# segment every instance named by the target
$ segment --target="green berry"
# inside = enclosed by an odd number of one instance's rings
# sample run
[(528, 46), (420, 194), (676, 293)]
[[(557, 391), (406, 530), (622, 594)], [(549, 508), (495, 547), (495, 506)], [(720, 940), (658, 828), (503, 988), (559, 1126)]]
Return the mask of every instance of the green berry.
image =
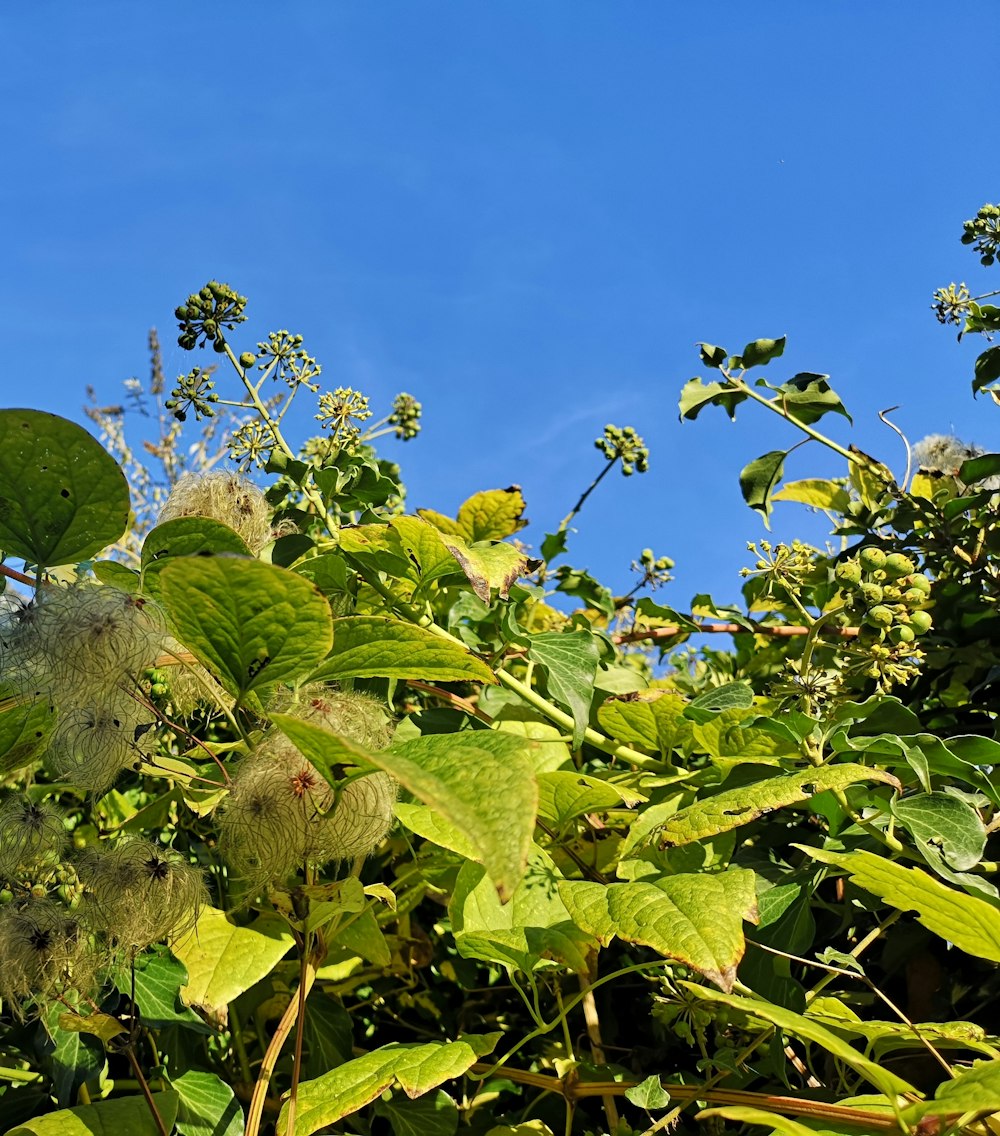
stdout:
[(861, 584), (859, 590), (862, 598), (867, 605), (872, 606), (879, 604), (883, 598), (883, 589), (877, 584), (868, 582)]
[(902, 601), (909, 607), (914, 608), (918, 608), (926, 601), (927, 597), (923, 591), (914, 587), (906, 590), (902, 595)]
[(882, 605), (877, 605), (869, 610), (866, 616), (866, 621), (872, 626), (882, 628), (890, 626), (893, 623), (894, 615), (890, 608)]
[(248, 351), (240, 354), (239, 361), (243, 369), (248, 369), (254, 366), (256, 359), (254, 353)]
[(894, 579), (911, 574), (914, 570), (914, 565), (910, 558), (900, 553), (894, 553), (887, 557), (884, 564), (884, 569), (889, 576)]
[(885, 564), (887, 559), (885, 552), (880, 548), (873, 546), (869, 546), (861, 550), (859, 556), (859, 560), (863, 568), (870, 571), (882, 568)]
[(834, 573), (835, 577), (839, 582), (850, 585), (857, 585), (861, 579), (861, 567), (857, 560), (852, 559), (839, 563), (836, 567)]
[(892, 628), (889, 634), (890, 640), (895, 644), (899, 645), (912, 643), (916, 637), (916, 633), (911, 627), (903, 625), (897, 625)]
[(931, 592), (931, 583), (927, 576), (921, 573), (911, 575), (907, 578), (906, 583), (907, 587), (920, 590), (928, 597)]
[(923, 634), (930, 630), (933, 621), (930, 613), (926, 611), (921, 610), (912, 612), (910, 616), (910, 627), (918, 634)]

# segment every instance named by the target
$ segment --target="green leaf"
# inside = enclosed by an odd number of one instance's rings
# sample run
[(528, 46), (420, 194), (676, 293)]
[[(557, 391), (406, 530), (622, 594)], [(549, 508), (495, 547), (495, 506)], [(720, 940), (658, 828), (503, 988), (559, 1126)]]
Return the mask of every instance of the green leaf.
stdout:
[(186, 516), (170, 520), (152, 529), (144, 539), (141, 552), (141, 584), (144, 591), (156, 597), (159, 593), (159, 574), (166, 565), (178, 557), (207, 556), (225, 553), (246, 557), (251, 557), (250, 549), (236, 532), (224, 524), (206, 517)]
[(219, 1076), (213, 1073), (190, 1070), (173, 1080), (170, 1085), (179, 1097), (176, 1121), (176, 1128), (180, 1136), (242, 1136), (245, 1130), (243, 1111), (232, 1090)]
[(458, 537), (452, 537), (442, 534), (441, 540), (454, 556), (469, 581), (475, 595), (484, 603), (489, 605), (492, 591), (496, 591), (501, 599), (508, 599), (510, 588), (528, 569), (528, 558), (510, 543), (491, 543), (468, 544)]
[(702, 342), (696, 344), (699, 348), (701, 360), (706, 365), (716, 369), (722, 366), (725, 362), (728, 354), (725, 348)]
[(942, 857), (948, 866), (956, 871), (967, 871), (979, 863), (985, 848), (987, 833), (979, 814), (965, 802), (948, 793), (932, 792), (899, 799), (892, 806), (892, 813), (914, 838), (932, 864)]
[(98, 560), (91, 563), (91, 569), (96, 577), (100, 582), (117, 588), (122, 591), (133, 594), (140, 590), (139, 573), (135, 570), (119, 562), (111, 560)]
[(53, 1093), (61, 1106), (75, 1099), (77, 1087), (99, 1074), (105, 1064), (104, 1046), (90, 1035), (61, 1028), (59, 1023), (64, 1010), (63, 1005), (53, 1002), (46, 1009), (43, 1017), (45, 1028), (51, 1039), (52, 1047), (48, 1055)]
[(0, 713), (0, 775), (6, 775), (28, 766), (44, 753), (55, 722), (55, 715), (47, 699), (39, 699), (31, 703), (17, 704)]
[(352, 678), (401, 678), (437, 682), (470, 681), (493, 683), (497, 681), (490, 668), (460, 644), (443, 638), (422, 627), (386, 616), (351, 616), (333, 620), (333, 651), (312, 677), (313, 681)]
[(574, 722), (572, 745), (574, 749), (581, 747), (589, 721), (591, 704), (594, 698), (594, 681), (600, 657), (600, 652), (595, 635), (586, 631), (544, 632), (529, 637), (528, 657), (543, 668), (546, 674), (549, 692), (554, 698), (569, 708)]
[(634, 804), (641, 798), (606, 781), (580, 773), (562, 770), (538, 774), (539, 800), (538, 812), (541, 817), (553, 822), (560, 827), (577, 817), (589, 813), (600, 813)]
[(509, 898), (523, 874), (534, 829), (539, 794), (529, 751), (534, 744), (529, 740), (496, 731), (482, 730), (419, 737), (393, 746), (387, 751), (373, 752), (310, 723), (276, 713), (271, 720), (333, 784), (333, 767), (344, 763), (372, 766), (389, 773), (417, 798), (434, 809), (472, 844), (503, 899)]
[(974, 369), (974, 378), (972, 382), (972, 390), (976, 394), (991, 383), (1000, 377), (1000, 346), (994, 346), (981, 353), (977, 358)]
[[(303, 1082), (299, 1089), (295, 1128), (295, 1136), (310, 1136), (322, 1127), (331, 1125), (371, 1103), (390, 1087), (399, 1086), (410, 1098), (416, 1098), (463, 1074), (481, 1057), (491, 1052), (502, 1035), (498, 1032), (485, 1035), (464, 1035), (454, 1042), (430, 1042), (419, 1044), (391, 1043), (344, 1064), (316, 1079)], [(286, 1103), (282, 1108), (277, 1125), (277, 1136), (288, 1136)]]
[(650, 1111), (658, 1111), (668, 1107), (671, 1100), (670, 1094), (664, 1089), (658, 1076), (652, 1075), (641, 1082), (626, 1090), (624, 1095), (629, 1102), (638, 1107)]
[(684, 712), (694, 711), (693, 720), (699, 721), (704, 720), (699, 712), (707, 711), (713, 713), (733, 709), (744, 709), (753, 706), (753, 688), (745, 681), (732, 681), (706, 691), (691, 701)]
[(846, 489), (835, 481), (826, 479), (804, 479), (787, 483), (777, 492), (772, 494), (772, 500), (789, 501), (801, 503), (814, 508), (822, 509), (841, 514), (845, 513), (850, 503), (850, 497)]
[(616, 936), (627, 942), (650, 947), (662, 955), (685, 964), (726, 990), (731, 990), (736, 977), (736, 967), (743, 955), (745, 943), (742, 927), (743, 920), (756, 921), (757, 913), (753, 871), (732, 867), (723, 873), (679, 875), (661, 878), (657, 883), (642, 882), (607, 885), (578, 881), (563, 881), (558, 888), (574, 922), (606, 944)]
[(304, 1037), (308, 1055), (304, 1067), (304, 1076), (308, 1079), (317, 1077), (349, 1060), (352, 1056), (353, 1030), (351, 1018), (339, 1001), (321, 991), (314, 991), (309, 997), (304, 1029)]
[[(56, 1111), (33, 1119), (8, 1131), (5, 1136), (158, 1136), (160, 1131), (146, 1102), (141, 1095), (136, 1095), (102, 1100), (90, 1105)], [(178, 1095), (170, 1091), (153, 1093), (152, 1098), (168, 1132), (172, 1130), (178, 1110)]]
[(1000, 909), (986, 900), (949, 888), (920, 868), (906, 868), (896, 862), (867, 852), (835, 853), (807, 846), (795, 845), (813, 858), (843, 869), (857, 886), (878, 896), (889, 905), (901, 911), (916, 913), (918, 921), (934, 933), (968, 954), (1000, 963)]
[(381, 1100), (375, 1103), (375, 1114), (388, 1120), (396, 1136), (453, 1136), (457, 1132), (459, 1116), (455, 1101), (446, 1093), (440, 1089), (414, 1100), (395, 1095), (388, 1101)]
[(783, 735), (768, 727), (777, 724), (771, 719), (763, 717), (752, 708), (723, 710), (704, 721), (693, 724), (692, 741), (695, 748), (708, 754), (714, 761), (728, 766), (745, 762), (777, 763), (779, 757), (799, 757), (800, 749), (794, 738)]
[(598, 720), (603, 730), (616, 740), (627, 745), (659, 753), (668, 759), (675, 751), (683, 748), (692, 737), (692, 722), (683, 716), (687, 703), (680, 695), (660, 690), (655, 690), (631, 696), (609, 699), (598, 709)]
[[(199, 1033), (209, 1033), (209, 1029), (193, 1010), (183, 1005), (180, 992), (188, 984), (188, 974), (184, 965), (164, 948), (159, 948), (156, 954), (148, 954), (138, 960), (134, 973), (134, 996), (145, 1026), (152, 1028), (163, 1028), (170, 1025), (180, 1025)], [(116, 987), (127, 996), (131, 995), (132, 973), (122, 973), (116, 980)]]
[(980, 1063), (951, 1080), (946, 1080), (939, 1085), (933, 1101), (923, 1101), (912, 1105), (903, 1111), (903, 1118), (909, 1124), (915, 1124), (927, 1116), (956, 1117), (966, 1113), (989, 1113), (1000, 1112), (1000, 1059)]
[(885, 771), (856, 764), (837, 764), (824, 766), (794, 774), (770, 778), (701, 800), (671, 816), (658, 831), (658, 846), (662, 849), (680, 846), (738, 828), (776, 809), (806, 802), (814, 795), (829, 789), (843, 789), (858, 782), (873, 781), (889, 784), (899, 789), (901, 784), (893, 775)]
[(5, 553), (45, 567), (83, 561), (119, 539), (127, 528), (130, 506), (128, 485), (122, 470), (101, 444), (79, 425), (53, 414), (34, 410), (0, 410), (0, 546)]
[(715, 382), (705, 383), (701, 378), (692, 378), (682, 389), (679, 403), (680, 417), (684, 419), (696, 419), (701, 410), (708, 405), (723, 406), (731, 419), (735, 419), (735, 408), (749, 397), (727, 382)]
[(967, 485), (972, 485), (1000, 474), (1000, 454), (984, 454), (979, 456), (968, 459), (961, 464), (958, 471), (959, 478)]
[(756, 384), (776, 392), (781, 408), (792, 419), (806, 425), (811, 425), (830, 412), (836, 413), (851, 421), (851, 417), (838, 396), (826, 381), (829, 376), (805, 372), (797, 374), (783, 384), (774, 386), (761, 379)]
[(525, 875), (515, 890), (509, 903), (502, 903), (483, 868), (479, 864), (465, 863), (458, 874), (449, 908), (456, 945), (461, 956), (501, 964), (509, 971), (518, 971), (528, 974), (554, 962), (581, 974), (587, 973), (590, 959), (597, 946), (595, 938), (574, 920), (557, 889), (564, 883), (549, 854), (534, 845)]
[[(787, 1116), (751, 1106), (734, 1106), (709, 1107), (697, 1114), (698, 1119), (716, 1118), (733, 1121), (739, 1124), (759, 1125), (771, 1129), (771, 1136), (817, 1136), (817, 1127), (804, 1124)], [(838, 1124), (836, 1128), (831, 1128), (828, 1120), (821, 1131), (828, 1136), (834, 1133), (838, 1136), (856, 1136), (858, 1129), (853, 1127), (849, 1121), (845, 1122), (848, 1127)], [(863, 1120), (859, 1118), (858, 1125), (863, 1125)]]
[(694, 998), (728, 1006), (743, 1016), (769, 1022), (788, 1034), (821, 1047), (864, 1077), (882, 1093), (891, 1099), (901, 1093), (911, 1093), (915, 1091), (912, 1085), (865, 1057), (841, 1038), (810, 1018), (779, 1006), (754, 998), (720, 992), (682, 980), (679, 984), (689, 990)]
[(240, 698), (255, 688), (308, 674), (326, 655), (332, 645), (332, 618), (328, 603), (316, 587), (295, 572), (253, 560), (222, 556), (208, 559), (196, 557), (174, 560), (160, 571), (161, 597), (174, 633), (191, 652), (214, 673), (229, 691)]
[(202, 909), (196, 924), (172, 945), (174, 956), (187, 968), (188, 982), (181, 992), (186, 1004), (201, 1007), (212, 1016), (218, 1017), (233, 1000), (268, 974), (292, 947), (294, 940), (284, 920), (273, 914), (260, 915), (250, 926), (238, 927), (220, 910), (208, 906)]
[(786, 336), (775, 339), (761, 338), (747, 344), (742, 353), (741, 357), (743, 367), (748, 369), (752, 367), (766, 365), (775, 358), (780, 357), (783, 353), (786, 342)]
[(330, 937), (330, 945), (341, 947), (381, 969), (387, 968), (391, 965), (392, 955), (384, 936), (371, 909), (366, 909), (342, 927)]
[(739, 475), (740, 488), (744, 499), (751, 508), (761, 513), (764, 520), (765, 526), (769, 528), (768, 520), (771, 512), (771, 498), (775, 487), (780, 481), (783, 471), (783, 464), (787, 455), (787, 451), (770, 451), (746, 465)]

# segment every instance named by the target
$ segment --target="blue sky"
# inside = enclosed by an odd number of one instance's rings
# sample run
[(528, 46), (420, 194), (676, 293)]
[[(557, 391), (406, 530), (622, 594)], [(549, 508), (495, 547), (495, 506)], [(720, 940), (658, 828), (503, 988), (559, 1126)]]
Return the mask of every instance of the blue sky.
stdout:
[[(827, 372), (856, 420), (830, 428), (902, 471), (902, 445), (875, 417), (886, 406), (911, 439), (948, 430), (995, 450), (997, 409), (968, 390), (976, 347), (937, 325), (929, 309), (932, 289), (956, 279), (982, 290), (999, 285), (958, 242), (962, 221), (998, 193), (999, 160), (982, 127), (996, 103), (996, 30), (983, 16), (967, 36), (954, 13), (926, 0), (685, 4), (639, 0), (382, 1), (158, 5), (61, 2), (6, 6), (0, 17), (0, 112), (7, 169), (0, 188), (4, 235), (0, 296), (2, 405), (30, 405), (78, 418), (87, 383), (110, 401), (124, 378), (146, 372), (146, 329), (159, 327), (168, 379), (201, 362), (176, 348), (171, 310), (210, 277), (227, 281), (251, 299), (244, 349), (277, 327), (303, 333), (329, 384), (361, 387), (382, 414), (400, 389), (424, 403), (424, 433), (413, 443), (384, 447), (403, 467), (411, 505), (451, 511), (474, 490), (522, 483), (536, 541), (566, 513), (601, 462), (592, 442), (607, 422), (635, 426), (651, 448), (650, 473), (605, 481), (586, 506), (568, 559), (625, 591), (631, 562), (646, 545), (677, 560), (676, 582), (657, 596), (680, 609), (700, 590), (735, 599), (747, 540), (767, 534), (739, 496), (737, 472), (749, 459), (798, 439), (746, 406), (733, 426), (719, 411), (680, 425), (675, 402), (682, 383), (699, 372), (696, 340), (739, 348), (750, 338), (788, 334), (787, 354), (766, 372), (774, 383), (800, 370)], [(783, 505), (773, 522), (777, 535), (822, 538), (823, 527), (796, 506)], [(842, 472), (810, 445), (789, 459), (789, 478)]]

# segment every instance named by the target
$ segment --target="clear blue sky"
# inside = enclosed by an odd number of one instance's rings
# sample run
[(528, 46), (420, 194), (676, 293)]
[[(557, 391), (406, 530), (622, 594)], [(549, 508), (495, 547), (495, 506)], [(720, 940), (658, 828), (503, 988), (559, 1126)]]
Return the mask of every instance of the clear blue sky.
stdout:
[[(982, 288), (999, 285), (958, 242), (962, 220), (1000, 196), (1000, 160), (984, 126), (996, 105), (996, 26), (987, 7), (957, 13), (927, 0), (683, 4), (657, 0), (486, 0), (205, 4), (69, 3), (6, 4), (0, 16), (0, 121), (3, 140), (0, 404), (36, 406), (79, 418), (86, 383), (112, 400), (122, 379), (146, 372), (146, 329), (160, 328), (168, 379), (200, 362), (176, 348), (172, 309), (210, 277), (226, 280), (252, 300), (245, 347), (276, 327), (301, 332), (330, 384), (362, 387), (379, 410), (404, 388), (425, 404), (424, 433), (384, 452), (402, 461), (411, 505), (451, 511), (473, 490), (522, 483), (536, 540), (565, 513), (600, 465), (592, 443), (606, 422), (635, 425), (652, 449), (649, 474), (606, 481), (585, 508), (569, 559), (621, 590), (629, 586), (628, 564), (646, 544), (677, 559), (677, 582), (657, 596), (680, 609), (697, 590), (735, 599), (747, 540), (764, 532), (738, 495), (737, 472), (751, 458), (796, 439), (746, 406), (734, 426), (719, 411), (680, 426), (676, 394), (698, 369), (697, 339), (737, 348), (756, 336), (789, 335), (787, 354), (766, 372), (772, 382), (802, 370), (828, 372), (858, 423), (831, 428), (902, 470), (902, 448), (875, 413), (898, 403), (897, 421), (911, 438), (948, 430), (997, 450), (997, 409), (968, 391), (975, 349), (933, 321), (931, 290), (954, 279)], [(837, 469), (810, 445), (789, 459), (792, 479)], [(797, 506), (780, 506), (777, 535), (822, 534)]]

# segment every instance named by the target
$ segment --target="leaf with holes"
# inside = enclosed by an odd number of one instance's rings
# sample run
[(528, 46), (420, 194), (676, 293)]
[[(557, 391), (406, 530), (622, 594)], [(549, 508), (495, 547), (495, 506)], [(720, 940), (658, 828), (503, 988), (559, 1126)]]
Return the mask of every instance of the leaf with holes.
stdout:
[(855, 764), (826, 765), (791, 775), (768, 778), (750, 785), (705, 798), (671, 816), (655, 834), (660, 849), (676, 847), (738, 828), (765, 814), (790, 805), (804, 803), (817, 793), (830, 789), (843, 789), (858, 782), (875, 781), (901, 788), (899, 781), (887, 771)]
[(127, 528), (130, 506), (128, 483), (119, 466), (101, 444), (82, 427), (59, 416), (38, 410), (0, 410), (0, 547), (6, 554), (46, 567), (82, 561), (118, 540)]

